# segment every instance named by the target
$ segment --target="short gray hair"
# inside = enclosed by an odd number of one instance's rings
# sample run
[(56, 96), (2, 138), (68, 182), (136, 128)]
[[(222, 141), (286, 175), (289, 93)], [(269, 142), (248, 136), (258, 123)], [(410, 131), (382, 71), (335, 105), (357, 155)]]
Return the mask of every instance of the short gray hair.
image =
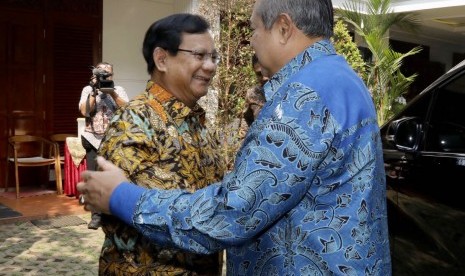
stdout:
[(334, 21), (332, 1), (330, 0), (261, 0), (256, 8), (256, 13), (262, 20), (266, 29), (270, 30), (281, 12), (289, 14), (295, 25), (309, 37), (319, 37), (330, 38), (333, 34), (333, 29)]

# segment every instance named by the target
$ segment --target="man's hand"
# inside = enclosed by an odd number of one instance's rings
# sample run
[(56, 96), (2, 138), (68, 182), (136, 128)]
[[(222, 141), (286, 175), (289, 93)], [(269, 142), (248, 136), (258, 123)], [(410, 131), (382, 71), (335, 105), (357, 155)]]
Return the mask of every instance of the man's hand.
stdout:
[(83, 198), (83, 203), (86, 210), (110, 214), (109, 205), (110, 198), (113, 191), (120, 183), (128, 181), (123, 172), (123, 171), (113, 164), (102, 157), (97, 157), (97, 163), (101, 171), (84, 171), (81, 175), (82, 182), (77, 183), (77, 189)]

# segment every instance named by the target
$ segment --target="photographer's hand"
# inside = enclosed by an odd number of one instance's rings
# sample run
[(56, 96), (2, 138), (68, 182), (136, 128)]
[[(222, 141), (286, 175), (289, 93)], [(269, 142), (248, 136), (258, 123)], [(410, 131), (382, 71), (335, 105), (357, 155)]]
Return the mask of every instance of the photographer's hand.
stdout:
[(97, 79), (96, 75), (92, 75), (90, 79), (89, 85), (91, 86), (95, 86), (96, 82), (97, 84)]
[(120, 97), (119, 97), (118, 93), (114, 90), (110, 93), (109, 93), (115, 102), (118, 106), (121, 106), (127, 103), (125, 100)]
[(91, 94), (94, 98), (96, 97), (98, 93), (98, 89), (96, 87), (97, 82), (97, 78), (96, 75), (92, 75), (90, 79), (89, 85), (91, 86), (93, 90)]

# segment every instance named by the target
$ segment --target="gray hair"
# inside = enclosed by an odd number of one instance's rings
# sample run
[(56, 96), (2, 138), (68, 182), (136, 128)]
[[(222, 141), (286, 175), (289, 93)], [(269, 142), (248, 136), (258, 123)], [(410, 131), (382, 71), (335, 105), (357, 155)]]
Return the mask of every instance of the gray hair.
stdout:
[(299, 29), (309, 37), (319, 37), (330, 38), (333, 34), (333, 29), (334, 21), (332, 1), (330, 0), (262, 0), (257, 4), (256, 13), (262, 20), (266, 29), (270, 30), (281, 13), (287, 13)]

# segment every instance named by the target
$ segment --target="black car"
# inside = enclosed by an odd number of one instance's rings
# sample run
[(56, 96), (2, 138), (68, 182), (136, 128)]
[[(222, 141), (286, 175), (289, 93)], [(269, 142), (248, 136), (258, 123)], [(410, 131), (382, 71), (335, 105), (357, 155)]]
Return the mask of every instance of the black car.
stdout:
[(397, 115), (381, 127), (387, 184), (388, 213), (393, 271), (393, 275), (465, 275), (465, 69), (465, 59), (434, 82), (417, 96)]

